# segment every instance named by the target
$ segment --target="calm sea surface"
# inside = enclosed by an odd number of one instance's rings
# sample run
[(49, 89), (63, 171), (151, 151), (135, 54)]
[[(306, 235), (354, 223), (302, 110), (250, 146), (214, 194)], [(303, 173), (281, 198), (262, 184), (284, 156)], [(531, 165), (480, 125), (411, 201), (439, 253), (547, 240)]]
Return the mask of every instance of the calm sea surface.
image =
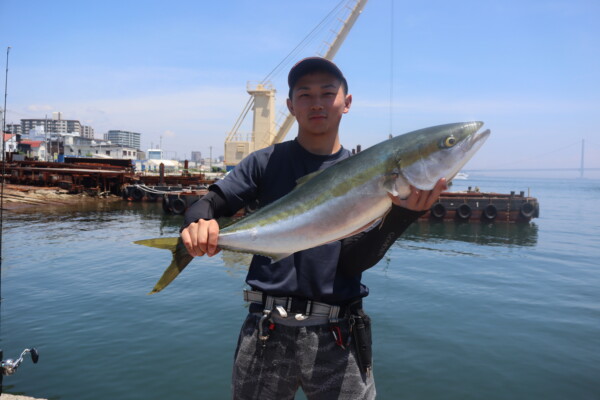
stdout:
[[(364, 274), (363, 280), (372, 290), (364, 306), (374, 321), (374, 369), (379, 399), (600, 399), (600, 180), (476, 178), (455, 182), (454, 191), (477, 185), (483, 191), (528, 191), (541, 202), (541, 217), (526, 225), (494, 224), (414, 224), (378, 265)], [(131, 244), (134, 240), (176, 235), (182, 217), (164, 216), (159, 204), (116, 204), (4, 213), (0, 346), (5, 357), (16, 358), (23, 348), (36, 346), (41, 354), (37, 366), (28, 358), (13, 376), (3, 378), (5, 392), (63, 400), (113, 399), (228, 399), (233, 352), (246, 309), (242, 300), (245, 272), (244, 261), (229, 253), (194, 261), (172, 285), (158, 295), (146, 295), (170, 261), (169, 252)]]

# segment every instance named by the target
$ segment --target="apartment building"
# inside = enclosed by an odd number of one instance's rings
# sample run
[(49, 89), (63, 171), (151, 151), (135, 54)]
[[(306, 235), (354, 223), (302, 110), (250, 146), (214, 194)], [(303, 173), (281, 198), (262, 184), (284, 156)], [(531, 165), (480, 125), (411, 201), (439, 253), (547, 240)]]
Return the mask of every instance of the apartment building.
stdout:
[(107, 140), (114, 144), (136, 149), (140, 150), (141, 146), (141, 134), (139, 133), (120, 130), (110, 130), (105, 136), (105, 140)]

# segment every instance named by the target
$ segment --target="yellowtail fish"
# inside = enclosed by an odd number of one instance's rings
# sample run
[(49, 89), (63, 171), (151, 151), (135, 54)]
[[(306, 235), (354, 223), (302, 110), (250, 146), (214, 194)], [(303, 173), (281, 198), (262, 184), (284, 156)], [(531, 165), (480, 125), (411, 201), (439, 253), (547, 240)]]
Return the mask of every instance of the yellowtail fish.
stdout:
[[(411, 185), (420, 190), (431, 190), (440, 178), (452, 179), (480, 147), (490, 135), (489, 130), (478, 133), (483, 122), (466, 122), (429, 127), (392, 138), (371, 147), (328, 168), (303, 177), (292, 191), (285, 196), (219, 231), (218, 246), (222, 249), (267, 256), (276, 262), (296, 252), (315, 247), (349, 236), (374, 223), (387, 213), (392, 204), (388, 193), (405, 198), (409, 195)], [(173, 260), (151, 292), (156, 293), (165, 288), (192, 261), (179, 237), (135, 241), (136, 244), (172, 250)]]

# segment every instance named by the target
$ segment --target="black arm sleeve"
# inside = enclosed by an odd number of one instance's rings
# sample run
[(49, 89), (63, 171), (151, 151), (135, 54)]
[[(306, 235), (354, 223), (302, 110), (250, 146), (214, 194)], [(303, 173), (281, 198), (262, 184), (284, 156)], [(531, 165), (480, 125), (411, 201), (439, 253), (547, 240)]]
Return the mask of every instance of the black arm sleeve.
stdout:
[(412, 211), (392, 204), (392, 208), (380, 225), (368, 230), (342, 240), (342, 244), (338, 266), (338, 270), (346, 276), (353, 276), (359, 274), (375, 265), (380, 261), (391, 246), (404, 231), (416, 220), (427, 211)]
[(192, 223), (196, 222), (201, 219), (209, 220), (212, 219), (216, 219), (222, 216), (227, 216), (231, 215), (228, 204), (223, 194), (218, 186), (212, 185), (208, 193), (202, 197), (188, 208), (185, 213), (184, 223), (180, 229), (180, 232)]

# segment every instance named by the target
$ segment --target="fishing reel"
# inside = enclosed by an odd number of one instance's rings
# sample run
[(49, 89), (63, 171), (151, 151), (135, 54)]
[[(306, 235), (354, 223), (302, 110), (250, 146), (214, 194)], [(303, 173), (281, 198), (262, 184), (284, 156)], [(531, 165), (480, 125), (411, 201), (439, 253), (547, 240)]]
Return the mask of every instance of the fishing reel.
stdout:
[[(30, 349), (25, 349), (21, 354), (18, 359), (14, 360), (10, 359), (2, 360), (0, 368), (1, 370), (2, 376), (7, 376), (12, 375), (23, 361), (26, 354), (29, 353), (31, 354), (31, 358), (34, 364), (38, 363), (39, 356), (39, 352), (34, 347)], [(0, 350), (0, 358), (2, 353)]]

